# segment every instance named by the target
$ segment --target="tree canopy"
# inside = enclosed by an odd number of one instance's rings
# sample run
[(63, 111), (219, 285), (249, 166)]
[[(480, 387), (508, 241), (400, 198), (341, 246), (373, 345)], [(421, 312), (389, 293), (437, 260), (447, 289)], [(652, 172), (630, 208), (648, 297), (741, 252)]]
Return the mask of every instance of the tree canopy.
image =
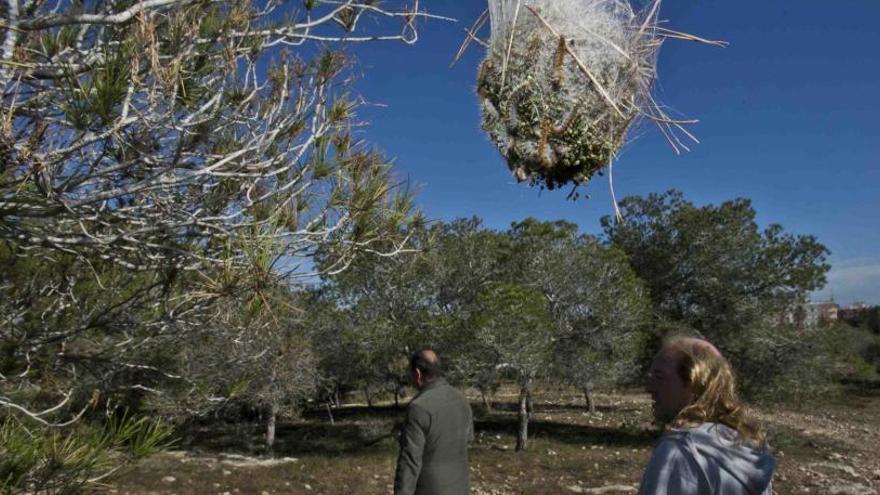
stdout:
[(663, 194), (651, 194), (645, 197), (627, 197), (620, 203), (622, 218), (618, 223), (606, 216), (602, 221), (607, 242), (626, 253), (636, 274), (647, 285), (656, 317), (684, 324), (708, 336), (718, 337), (766, 318), (779, 318), (783, 312), (803, 302), (809, 292), (823, 286), (829, 266), (826, 262), (828, 251), (814, 236), (788, 234), (779, 224), (772, 224), (761, 231), (755, 219), (756, 213), (749, 200), (741, 198), (715, 205), (697, 206), (686, 200), (680, 192), (670, 191)]

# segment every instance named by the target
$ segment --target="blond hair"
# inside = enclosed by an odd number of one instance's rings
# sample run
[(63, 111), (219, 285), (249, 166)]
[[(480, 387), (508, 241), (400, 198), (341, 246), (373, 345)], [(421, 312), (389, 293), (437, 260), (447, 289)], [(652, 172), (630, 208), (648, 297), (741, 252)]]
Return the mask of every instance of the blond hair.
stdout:
[(667, 341), (664, 347), (678, 352), (678, 362), (677, 371), (693, 395), (693, 399), (690, 404), (683, 408), (673, 420), (670, 426), (679, 427), (708, 422), (725, 424), (738, 432), (742, 438), (763, 445), (766, 438), (764, 431), (750, 416), (744, 403), (738, 398), (734, 373), (729, 363), (713, 345), (707, 341), (694, 338), (677, 337)]

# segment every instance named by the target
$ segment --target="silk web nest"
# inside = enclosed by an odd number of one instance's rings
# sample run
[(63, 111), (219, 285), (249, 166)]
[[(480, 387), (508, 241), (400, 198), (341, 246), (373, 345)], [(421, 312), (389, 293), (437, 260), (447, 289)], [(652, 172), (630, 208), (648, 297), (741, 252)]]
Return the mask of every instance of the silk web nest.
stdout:
[[(627, 140), (633, 124), (643, 118), (654, 121), (677, 153), (686, 148), (685, 139), (697, 140), (684, 127), (696, 121), (672, 119), (652, 95), (656, 72), (657, 53), (664, 39), (671, 37), (720, 45), (725, 43), (707, 40), (661, 27), (658, 17), (660, 0), (654, 0), (638, 11), (628, 0), (488, 0), (488, 8), (470, 31), (458, 55), (475, 39), (487, 47), (487, 55), (480, 67), (477, 80), (477, 91), (481, 101), (482, 126), (503, 156), (516, 179), (552, 189), (569, 184), (585, 184), (608, 164)], [(475, 36), (487, 20), (491, 20), (491, 33), (488, 43)]]

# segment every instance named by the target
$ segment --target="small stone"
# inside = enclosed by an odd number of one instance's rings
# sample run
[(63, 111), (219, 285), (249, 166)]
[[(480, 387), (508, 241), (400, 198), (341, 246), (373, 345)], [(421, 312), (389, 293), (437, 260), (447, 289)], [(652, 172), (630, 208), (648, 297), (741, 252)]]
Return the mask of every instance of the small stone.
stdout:
[(224, 469), (222, 472), (222, 473), (224, 476), (228, 476), (232, 474), (232, 472)]
[(584, 493), (584, 489), (581, 487), (576, 485), (572, 485), (567, 487), (567, 490), (574, 493)]
[(313, 489), (312, 488), (310, 484), (304, 484), (304, 488), (309, 491)]
[(162, 481), (166, 483), (172, 483), (176, 481), (176, 478), (172, 476), (166, 476), (162, 478)]

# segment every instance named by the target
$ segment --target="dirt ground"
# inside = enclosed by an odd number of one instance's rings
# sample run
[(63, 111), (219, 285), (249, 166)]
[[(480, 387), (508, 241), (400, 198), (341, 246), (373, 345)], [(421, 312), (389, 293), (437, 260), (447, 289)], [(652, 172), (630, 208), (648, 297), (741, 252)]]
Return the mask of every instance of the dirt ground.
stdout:
[[(391, 433), (395, 422), (402, 419), (402, 411), (389, 406), (370, 408), (356, 404), (335, 410), (334, 424), (319, 410), (298, 421), (281, 424), (274, 458), (259, 454), (261, 428), (257, 425), (215, 425), (198, 428), (172, 451), (147, 459), (115, 479), (111, 494), (258, 494), (389, 494), (397, 449)], [(471, 450), (472, 492), (477, 495), (596, 493), (634, 493), (658, 433), (650, 425), (650, 402), (645, 394), (631, 393), (599, 396), (599, 412), (588, 414), (577, 396), (546, 390), (535, 397), (535, 409), (530, 426), (531, 443), (527, 452), (514, 452), (515, 433), (514, 394), (498, 395), (491, 414), (482, 413), (474, 396), (477, 438)], [(774, 487), (780, 493), (855, 494), (880, 494), (880, 395), (876, 390), (828, 401), (820, 407), (804, 405), (756, 411), (767, 430), (778, 464)]]

